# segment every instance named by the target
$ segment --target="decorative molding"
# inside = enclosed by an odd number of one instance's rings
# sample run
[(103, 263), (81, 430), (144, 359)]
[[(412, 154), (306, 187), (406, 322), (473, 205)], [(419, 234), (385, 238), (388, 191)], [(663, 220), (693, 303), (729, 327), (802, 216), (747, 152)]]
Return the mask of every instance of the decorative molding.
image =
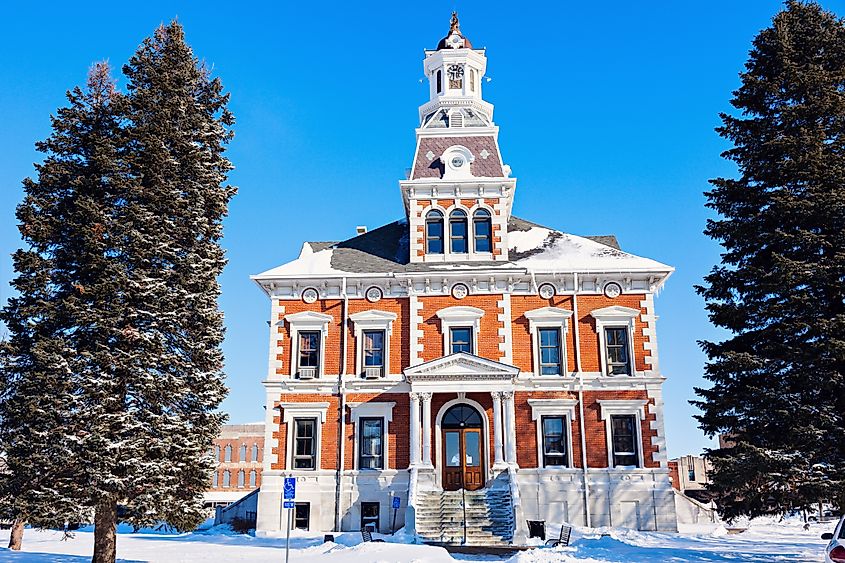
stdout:
[(556, 307), (544, 307), (528, 311), (523, 314), (529, 321), (529, 326), (534, 372), (535, 377), (554, 377), (554, 375), (542, 375), (540, 368), (540, 347), (539, 328), (556, 328), (560, 330), (560, 357), (561, 363), (559, 377), (568, 374), (568, 353), (566, 337), (568, 332), (569, 320), (573, 315), (572, 311)]
[(472, 350), (475, 354), (478, 349), (478, 342), (480, 334), (480, 320), (484, 314), (483, 310), (475, 307), (463, 306), (452, 306), (437, 311), (436, 315), (441, 321), (441, 328), (443, 344), (443, 355), (449, 355), (450, 349), (450, 328), (466, 326), (471, 328), (473, 333), (472, 344)]

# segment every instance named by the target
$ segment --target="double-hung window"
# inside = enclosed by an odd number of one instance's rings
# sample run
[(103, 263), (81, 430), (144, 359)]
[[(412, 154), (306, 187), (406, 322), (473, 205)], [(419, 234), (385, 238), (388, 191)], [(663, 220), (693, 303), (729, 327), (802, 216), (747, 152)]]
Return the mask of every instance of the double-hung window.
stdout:
[(630, 375), (631, 371), (629, 347), (628, 329), (625, 327), (607, 327), (605, 330), (605, 344), (607, 359), (607, 369), (608, 375)]
[(558, 328), (542, 328), (538, 329), (539, 341), (540, 370), (541, 375), (559, 375), (562, 373), (561, 362), (561, 330)]
[(567, 438), (566, 423), (567, 418), (564, 416), (542, 416), (543, 462), (543, 467), (568, 466)]
[(298, 365), (300, 377), (305, 376), (315, 377), (318, 371), (320, 360), (320, 331), (299, 331), (299, 352)]
[(311, 418), (296, 418), (294, 422), (293, 468), (300, 469), (312, 470), (316, 469), (316, 453), (317, 419)]
[(459, 209), (452, 211), (449, 218), (450, 238), (450, 249), (452, 253), (468, 253), (468, 225), (467, 216), (465, 212)]
[(294, 510), (294, 528), (308, 531), (310, 527), (310, 503), (306, 502), (296, 502)]
[(471, 327), (452, 327), (450, 330), (450, 353), (453, 354), (461, 352), (472, 354), (473, 352), (473, 341), (472, 343), (473, 332)]
[(380, 506), (378, 502), (361, 502), (361, 530), (368, 529), (372, 532), (379, 532), (379, 519)]
[(381, 330), (364, 330), (363, 333), (364, 343), (363, 341), (364, 366), (365, 372), (377, 371), (379, 375), (383, 375), (385, 355), (385, 331)]
[(610, 420), (611, 436), (612, 456), (613, 466), (639, 467), (640, 465), (637, 442), (637, 417), (634, 415), (611, 415)]
[(359, 418), (359, 469), (384, 469), (384, 418)]

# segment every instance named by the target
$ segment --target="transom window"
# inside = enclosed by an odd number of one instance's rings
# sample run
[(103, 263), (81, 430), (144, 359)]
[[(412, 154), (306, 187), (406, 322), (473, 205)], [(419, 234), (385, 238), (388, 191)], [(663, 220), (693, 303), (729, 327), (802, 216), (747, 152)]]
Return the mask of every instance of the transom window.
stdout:
[(619, 466), (640, 467), (636, 436), (636, 415), (611, 415), (610, 419), (611, 425), (611, 436), (613, 463), (614, 467)]
[(482, 420), (481, 416), (475, 408), (465, 404), (458, 404), (449, 408), (442, 418), (441, 425), (444, 428), (478, 428), (482, 427)]
[(452, 327), (450, 330), (450, 353), (453, 354), (462, 352), (473, 354), (472, 327)]
[(384, 364), (384, 350), (385, 332), (382, 330), (363, 330), (364, 345), (364, 364), (365, 368), (383, 368)]
[(359, 469), (384, 469), (384, 418), (361, 418), (359, 421), (359, 429), (360, 433), (359, 444)]
[(568, 466), (568, 462), (566, 424), (566, 416), (541, 416), (542, 426), (543, 450), (543, 467)]
[(316, 370), (319, 366), (320, 331), (299, 331), (299, 361), (298, 365), (301, 370), (303, 368)]
[(628, 332), (627, 327), (609, 327), (605, 329), (605, 343), (607, 359), (607, 367), (608, 375), (631, 375)]
[(312, 418), (307, 419), (294, 419), (294, 444), (293, 469), (307, 469), (311, 470), (316, 469), (316, 430), (317, 420)]
[(450, 248), (452, 253), (468, 253), (468, 233), (467, 214), (463, 211), (458, 209), (451, 212), (449, 220), (450, 224)]
[(444, 254), (444, 222), (443, 215), (440, 211), (432, 210), (426, 216), (426, 252), (429, 254)]
[(492, 233), (491, 216), (488, 210), (482, 209), (477, 209), (473, 215), (474, 237), (475, 252), (492, 252), (491, 237)]
[(559, 375), (562, 373), (561, 358), (561, 332), (559, 328), (540, 328), (538, 331), (539, 336), (540, 366), (540, 371), (541, 375)]

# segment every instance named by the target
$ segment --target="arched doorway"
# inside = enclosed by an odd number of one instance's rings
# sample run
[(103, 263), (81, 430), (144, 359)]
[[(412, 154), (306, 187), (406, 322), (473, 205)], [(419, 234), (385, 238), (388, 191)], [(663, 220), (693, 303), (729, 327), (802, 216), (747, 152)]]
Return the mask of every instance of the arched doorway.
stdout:
[(444, 490), (457, 490), (463, 487), (468, 490), (475, 490), (484, 486), (484, 466), (485, 452), (483, 436), (483, 419), (480, 413), (471, 405), (464, 403), (458, 403), (449, 408), (443, 415), (440, 423), (442, 435), (441, 443), (443, 464), (442, 473), (442, 483)]

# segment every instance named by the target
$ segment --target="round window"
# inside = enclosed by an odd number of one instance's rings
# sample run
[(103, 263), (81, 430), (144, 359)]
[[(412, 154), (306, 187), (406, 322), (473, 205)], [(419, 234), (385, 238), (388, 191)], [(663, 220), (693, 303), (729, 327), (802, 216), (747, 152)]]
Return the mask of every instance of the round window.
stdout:
[(454, 156), (451, 161), (451, 165), (455, 168), (459, 168), (464, 165), (464, 161), (463, 157), (459, 156)]

